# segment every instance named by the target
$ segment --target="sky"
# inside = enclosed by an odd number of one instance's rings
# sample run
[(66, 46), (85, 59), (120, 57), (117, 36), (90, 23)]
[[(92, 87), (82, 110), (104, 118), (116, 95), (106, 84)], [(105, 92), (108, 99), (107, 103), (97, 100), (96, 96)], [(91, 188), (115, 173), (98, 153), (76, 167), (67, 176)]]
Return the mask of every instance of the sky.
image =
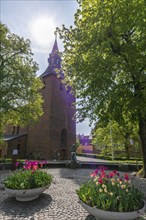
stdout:
[[(52, 49), (54, 42), (55, 37), (54, 36), (54, 32), (57, 27), (61, 27), (64, 23), (66, 27), (74, 24), (74, 15), (78, 7), (76, 0), (16, 0), (0, 0), (0, 19), (2, 23), (7, 25), (11, 32), (16, 34), (26, 39), (30, 39), (31, 43), (31, 48), (34, 55), (34, 59), (39, 65), (39, 70), (37, 73), (38, 76), (43, 73), (46, 69), (48, 65), (47, 60)], [(91, 129), (89, 126), (89, 120), (87, 119), (81, 123), (77, 123), (76, 129), (78, 134), (90, 135)], [(60, 51), (63, 51), (63, 45), (61, 41), (58, 36), (57, 42), (58, 40), (58, 46)]]

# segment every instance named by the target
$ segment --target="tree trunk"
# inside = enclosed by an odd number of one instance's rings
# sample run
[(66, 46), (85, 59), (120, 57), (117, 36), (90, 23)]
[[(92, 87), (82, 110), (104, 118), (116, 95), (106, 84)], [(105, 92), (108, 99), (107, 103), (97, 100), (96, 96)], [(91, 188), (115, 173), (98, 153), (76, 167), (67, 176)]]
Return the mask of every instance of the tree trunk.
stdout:
[(129, 144), (130, 137), (128, 133), (126, 133), (125, 136), (125, 143), (124, 144), (126, 155), (127, 160), (131, 159), (130, 158), (130, 148), (129, 150), (130, 146), (130, 142)]
[(129, 145), (127, 144), (125, 144), (126, 157), (128, 161), (130, 158)]
[(141, 141), (142, 150), (143, 158), (143, 174), (144, 176), (142, 177), (146, 178), (146, 119), (141, 117), (140, 116), (139, 123), (139, 133)]

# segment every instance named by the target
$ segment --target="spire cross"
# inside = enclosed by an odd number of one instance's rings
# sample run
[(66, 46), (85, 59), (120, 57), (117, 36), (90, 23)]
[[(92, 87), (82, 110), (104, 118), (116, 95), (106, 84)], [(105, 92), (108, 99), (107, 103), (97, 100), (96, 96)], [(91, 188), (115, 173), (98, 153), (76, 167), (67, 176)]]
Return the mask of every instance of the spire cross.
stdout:
[(55, 38), (56, 41), (57, 39), (57, 31), (54, 32)]

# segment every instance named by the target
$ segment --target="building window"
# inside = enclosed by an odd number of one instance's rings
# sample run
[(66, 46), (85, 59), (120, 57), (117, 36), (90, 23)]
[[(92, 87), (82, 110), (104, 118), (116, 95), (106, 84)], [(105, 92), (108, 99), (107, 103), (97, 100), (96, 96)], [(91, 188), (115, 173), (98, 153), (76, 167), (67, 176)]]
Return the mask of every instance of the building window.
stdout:
[(17, 134), (19, 134), (19, 128), (21, 127), (17, 126)]
[(61, 149), (62, 148), (66, 148), (67, 146), (67, 132), (65, 128), (63, 129), (62, 129), (61, 133), (60, 144)]
[(57, 65), (60, 65), (60, 60), (57, 60)]

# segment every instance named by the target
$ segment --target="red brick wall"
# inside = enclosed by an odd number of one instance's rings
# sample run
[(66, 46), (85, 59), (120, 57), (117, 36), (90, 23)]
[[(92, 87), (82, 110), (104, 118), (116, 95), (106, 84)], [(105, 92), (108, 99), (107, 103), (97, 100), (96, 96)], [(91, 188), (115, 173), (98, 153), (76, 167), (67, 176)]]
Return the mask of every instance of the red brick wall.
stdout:
[[(66, 90), (64, 85), (61, 82), (55, 75), (51, 74), (51, 75), (47, 76), (43, 79), (45, 84), (45, 88), (41, 91), (44, 101), (43, 107), (44, 113), (37, 124), (34, 127), (30, 126), (28, 131), (27, 154), (33, 153), (37, 154), (41, 154), (44, 159), (54, 159), (52, 158), (60, 159), (60, 155), (62, 159), (70, 159), (70, 150), (73, 143), (75, 143), (76, 129), (75, 121), (72, 120), (73, 116), (75, 112), (71, 105), (72, 101), (71, 100), (69, 104), (70, 96)], [(67, 136), (67, 142), (66, 146), (60, 147), (61, 131), (66, 128)], [(64, 156), (61, 155), (64, 154)]]
[[(18, 143), (19, 139), (21, 139), (21, 154), (19, 154), (19, 158), (23, 158), (27, 155), (27, 158), (40, 159), (70, 159), (71, 155), (70, 151), (72, 145), (76, 140), (76, 123), (73, 119), (75, 112), (75, 108), (72, 107), (72, 102), (75, 101), (74, 97), (67, 92), (64, 85), (61, 82), (54, 74), (44, 76), (43, 80), (45, 85), (43, 89), (40, 91), (44, 100), (43, 107), (44, 114), (34, 126), (30, 124), (25, 128), (19, 128), (19, 134), (28, 133), (28, 137), (26, 141), (26, 139), (22, 137), (17, 140), (17, 139), (8, 142), (8, 152), (7, 156), (11, 157), (13, 149), (15, 149)], [(66, 131), (66, 142), (62, 147), (60, 143), (61, 137), (61, 133), (63, 129)], [(6, 134), (12, 135), (13, 126), (9, 126)], [(15, 130), (15, 136), (16, 134), (16, 129)], [(26, 147), (26, 151), (24, 150)]]

